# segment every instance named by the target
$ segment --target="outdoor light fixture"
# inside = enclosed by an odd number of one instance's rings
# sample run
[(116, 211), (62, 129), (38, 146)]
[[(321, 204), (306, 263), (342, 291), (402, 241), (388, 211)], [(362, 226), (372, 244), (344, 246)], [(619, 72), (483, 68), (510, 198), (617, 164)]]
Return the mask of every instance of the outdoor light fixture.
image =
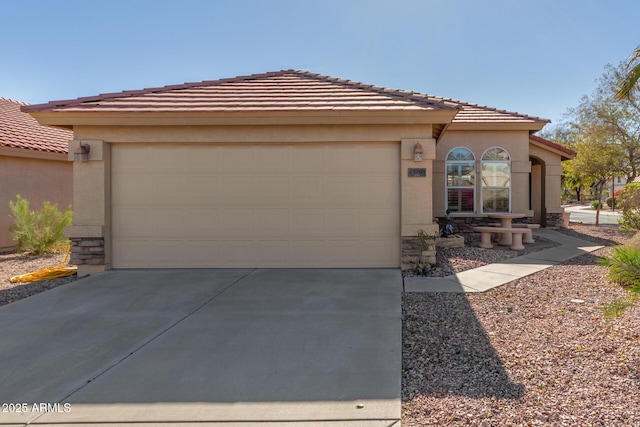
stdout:
[(414, 161), (419, 162), (421, 162), (422, 161), (423, 151), (422, 147), (420, 143), (416, 143), (414, 147)]
[(79, 146), (74, 153), (74, 161), (77, 162), (88, 162), (90, 149), (90, 145), (80, 142)]

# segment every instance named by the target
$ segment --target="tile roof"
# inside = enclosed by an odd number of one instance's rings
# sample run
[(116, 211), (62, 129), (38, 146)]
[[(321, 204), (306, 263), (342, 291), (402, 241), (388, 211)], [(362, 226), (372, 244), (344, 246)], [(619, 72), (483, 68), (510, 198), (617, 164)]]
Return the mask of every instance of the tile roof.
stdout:
[(208, 112), (273, 111), (316, 111), (321, 110), (348, 111), (430, 110), (455, 109), (460, 110), (452, 123), (493, 123), (498, 122), (535, 123), (548, 121), (540, 118), (445, 98), (409, 91), (390, 89), (298, 70), (283, 70), (273, 72), (216, 80), (105, 94), (71, 100), (55, 101), (45, 104), (24, 107), (22, 111), (95, 111), (164, 112), (197, 111)]
[(529, 135), (529, 139), (537, 142), (559, 151), (565, 153), (567, 158), (570, 159), (574, 158), (577, 154), (576, 152), (568, 148), (562, 146), (553, 142), (535, 135)]
[(442, 100), (407, 91), (395, 90), (294, 70), (274, 72), (224, 79), (107, 94), (64, 101), (53, 101), (47, 104), (25, 107), (22, 111), (129, 111), (133, 112), (148, 111), (204, 111), (221, 112), (254, 111), (380, 110), (424, 110), (457, 109), (456, 105)]
[(17, 148), (36, 151), (68, 154), (68, 141), (73, 139), (73, 132), (41, 125), (32, 117), (28, 114), (21, 111), (21, 107), (29, 105), (28, 104), (0, 97), (0, 147), (6, 147)]

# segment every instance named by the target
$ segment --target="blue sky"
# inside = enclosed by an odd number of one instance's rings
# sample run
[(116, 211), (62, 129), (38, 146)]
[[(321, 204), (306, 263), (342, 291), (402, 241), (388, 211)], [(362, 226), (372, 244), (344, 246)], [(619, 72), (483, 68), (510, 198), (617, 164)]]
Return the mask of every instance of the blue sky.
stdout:
[(0, 97), (35, 103), (187, 82), (207, 80), (293, 68), (389, 87), (416, 91), (544, 117), (558, 122), (568, 107), (577, 106), (581, 96), (592, 92), (607, 63), (616, 64), (626, 58), (640, 42), (639, 22), (640, 2), (615, 0), (327, 0), (319, 1), (291, 0), (0, 0)]

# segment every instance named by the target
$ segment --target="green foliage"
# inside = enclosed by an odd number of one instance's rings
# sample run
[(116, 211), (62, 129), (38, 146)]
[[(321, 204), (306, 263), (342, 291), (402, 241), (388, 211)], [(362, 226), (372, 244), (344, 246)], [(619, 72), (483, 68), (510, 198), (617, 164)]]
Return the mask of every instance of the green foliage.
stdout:
[(626, 232), (635, 232), (640, 231), (640, 183), (631, 183), (626, 185), (623, 191), (617, 196), (616, 206), (622, 209), (622, 217), (619, 219), (620, 229)]
[(63, 235), (64, 228), (72, 224), (73, 214), (70, 206), (63, 212), (59, 211), (57, 205), (47, 201), (43, 202), (39, 210), (35, 211), (30, 210), (28, 200), (16, 195), (16, 201), (9, 202), (14, 221), (9, 229), (18, 245), (18, 249), (29, 254), (37, 255), (64, 251), (70, 242)]
[(594, 210), (602, 207), (602, 203), (601, 202), (597, 200), (593, 200), (592, 202), (591, 200), (591, 208), (594, 209)]
[(609, 278), (614, 282), (618, 283), (623, 286), (634, 292), (640, 292), (640, 247), (624, 245), (616, 248), (610, 257), (598, 260), (598, 263), (609, 268)]
[(613, 197), (609, 196), (610, 197), (607, 197), (605, 201), (607, 206), (610, 208), (611, 208), (615, 207), (613, 206), (614, 202), (613, 201)]
[(606, 319), (611, 320), (620, 316), (626, 309), (634, 304), (636, 299), (632, 296), (626, 296), (603, 304), (602, 303), (601, 308), (603, 315)]

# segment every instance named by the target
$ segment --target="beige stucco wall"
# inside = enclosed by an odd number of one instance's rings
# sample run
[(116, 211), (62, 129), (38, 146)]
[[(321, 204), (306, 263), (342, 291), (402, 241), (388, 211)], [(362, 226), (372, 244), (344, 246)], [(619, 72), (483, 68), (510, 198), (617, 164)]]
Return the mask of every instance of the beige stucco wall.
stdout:
[(544, 162), (545, 166), (545, 191), (544, 200), (546, 208), (546, 213), (562, 213), (561, 202), (561, 180), (563, 171), (562, 168), (560, 155), (549, 150), (544, 149), (534, 144), (529, 144), (530, 155)]
[(462, 130), (449, 130), (443, 136), (436, 147), (436, 159), (433, 166), (434, 170), (433, 183), (433, 206), (434, 216), (445, 216), (446, 197), (445, 188), (445, 159), (450, 150), (457, 147), (464, 147), (470, 149), (476, 157), (476, 173), (475, 214), (456, 214), (460, 216), (474, 216), (481, 215), (481, 195), (479, 183), (480, 179), (480, 160), (484, 152), (491, 147), (500, 147), (506, 150), (511, 158), (511, 171), (512, 175), (511, 188), (511, 211), (532, 216), (533, 212), (529, 208), (529, 174), (531, 170), (531, 165), (529, 159), (529, 130), (490, 130), (484, 131)]
[(73, 202), (72, 193), (72, 163), (67, 161), (65, 156), (60, 156), (60, 160), (54, 160), (0, 155), (0, 250), (7, 250), (15, 247), (15, 243), (11, 237), (8, 229), (13, 221), (10, 215), (9, 200), (15, 200), (17, 193), (28, 200), (32, 210), (38, 209), (43, 201), (48, 201), (52, 203), (57, 203), (60, 210), (66, 209)]
[[(91, 146), (88, 163), (74, 163), (74, 186), (76, 205), (76, 215), (73, 227), (67, 230), (67, 237), (105, 237), (106, 253), (106, 266), (79, 266), (79, 276), (110, 268), (110, 170), (110, 151), (113, 144), (124, 143), (185, 143), (189, 144), (208, 143), (266, 143), (373, 142), (397, 142), (401, 147), (401, 194), (401, 228), (403, 235), (415, 235), (418, 229), (433, 227), (431, 220), (433, 216), (431, 201), (431, 160), (435, 155), (435, 140), (431, 139), (432, 129), (431, 124), (414, 124), (384, 125), (369, 124), (365, 125), (297, 125), (273, 126), (74, 126), (75, 139), (70, 146), (70, 152), (74, 151), (80, 141)], [(408, 167), (427, 167), (427, 177), (406, 179)], [(420, 163), (413, 162), (413, 147), (418, 140), (424, 148), (424, 161)]]

